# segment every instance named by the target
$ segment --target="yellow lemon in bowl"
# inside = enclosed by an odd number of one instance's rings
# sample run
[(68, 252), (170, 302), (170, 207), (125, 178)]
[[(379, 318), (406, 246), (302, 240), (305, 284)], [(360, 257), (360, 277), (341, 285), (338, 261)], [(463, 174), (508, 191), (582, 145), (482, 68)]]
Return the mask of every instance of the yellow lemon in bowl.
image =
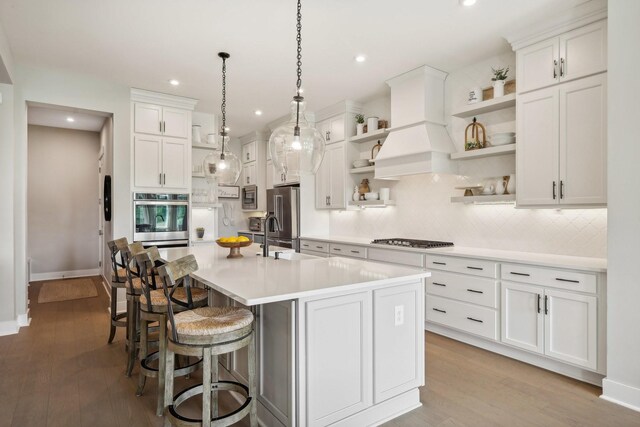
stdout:
[(248, 237), (244, 236), (240, 236), (238, 237), (237, 238), (237, 242), (247, 242), (251, 241)]

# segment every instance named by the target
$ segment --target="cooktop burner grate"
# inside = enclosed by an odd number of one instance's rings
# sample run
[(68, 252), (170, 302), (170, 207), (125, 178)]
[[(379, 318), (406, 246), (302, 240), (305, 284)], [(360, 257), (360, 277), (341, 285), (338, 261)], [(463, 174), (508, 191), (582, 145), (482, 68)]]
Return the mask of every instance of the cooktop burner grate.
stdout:
[(455, 245), (451, 242), (448, 242), (425, 240), (408, 239), (400, 238), (393, 238), (389, 239), (376, 239), (372, 241), (372, 244), (378, 244), (398, 246), (408, 247), (415, 248), (430, 248), (447, 247)]

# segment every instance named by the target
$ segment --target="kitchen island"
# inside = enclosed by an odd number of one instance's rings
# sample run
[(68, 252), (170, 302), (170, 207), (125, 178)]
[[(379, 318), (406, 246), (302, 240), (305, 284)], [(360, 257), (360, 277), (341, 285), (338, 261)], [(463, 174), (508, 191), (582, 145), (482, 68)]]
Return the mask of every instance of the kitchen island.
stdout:
[[(242, 248), (243, 258), (227, 259), (228, 250), (214, 245), (204, 246), (160, 250), (163, 260), (172, 261), (191, 253), (196, 257), (200, 269), (191, 276), (210, 289), (210, 301), (217, 305), (227, 304), (252, 307), (257, 316), (257, 336), (258, 412), (261, 423), (267, 426), (355, 426), (376, 425), (394, 418), (421, 405), (418, 387), (424, 384), (424, 279), (431, 273), (414, 268), (339, 257), (323, 258), (289, 252), (281, 253), (281, 259), (258, 257), (259, 245)], [(238, 351), (220, 362), (240, 381), (246, 378), (246, 352)]]

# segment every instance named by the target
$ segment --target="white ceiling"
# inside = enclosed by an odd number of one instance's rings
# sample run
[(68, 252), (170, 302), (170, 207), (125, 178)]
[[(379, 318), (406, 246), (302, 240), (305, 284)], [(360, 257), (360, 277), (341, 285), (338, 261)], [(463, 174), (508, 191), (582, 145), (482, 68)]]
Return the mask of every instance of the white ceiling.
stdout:
[[(88, 112), (64, 107), (50, 106), (29, 106), (27, 116), (28, 120), (28, 124), (61, 128), (100, 132), (104, 123), (107, 114), (95, 112)], [(74, 118), (73, 123), (67, 120), (68, 117)]]
[[(16, 62), (83, 72), (131, 86), (201, 99), (197, 110), (218, 113), (220, 100), (220, 62), (216, 52), (223, 50), (232, 54), (228, 64), (228, 120), (232, 135), (238, 136), (258, 128), (287, 113), (295, 82), (295, 0), (82, 0), (0, 0), (0, 20), (5, 29)], [(386, 92), (385, 80), (424, 64), (450, 71), (510, 49), (503, 36), (586, 0), (478, 0), (474, 7), (461, 7), (458, 0), (303, 0), (303, 85), (310, 110), (321, 108), (344, 99), (362, 100)], [(363, 63), (355, 63), (355, 54), (365, 54), (368, 59)], [(172, 77), (183, 83), (176, 88), (167, 84)], [(265, 112), (260, 118), (254, 115), (255, 108)]]

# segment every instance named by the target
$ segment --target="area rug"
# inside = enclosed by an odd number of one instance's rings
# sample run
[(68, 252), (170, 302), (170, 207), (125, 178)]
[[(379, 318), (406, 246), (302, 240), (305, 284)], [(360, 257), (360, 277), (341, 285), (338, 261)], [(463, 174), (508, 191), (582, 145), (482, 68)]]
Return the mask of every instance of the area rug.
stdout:
[(38, 295), (38, 303), (45, 303), (71, 300), (94, 297), (97, 297), (97, 290), (91, 278), (78, 278), (76, 279), (67, 279), (48, 281), (43, 284)]

